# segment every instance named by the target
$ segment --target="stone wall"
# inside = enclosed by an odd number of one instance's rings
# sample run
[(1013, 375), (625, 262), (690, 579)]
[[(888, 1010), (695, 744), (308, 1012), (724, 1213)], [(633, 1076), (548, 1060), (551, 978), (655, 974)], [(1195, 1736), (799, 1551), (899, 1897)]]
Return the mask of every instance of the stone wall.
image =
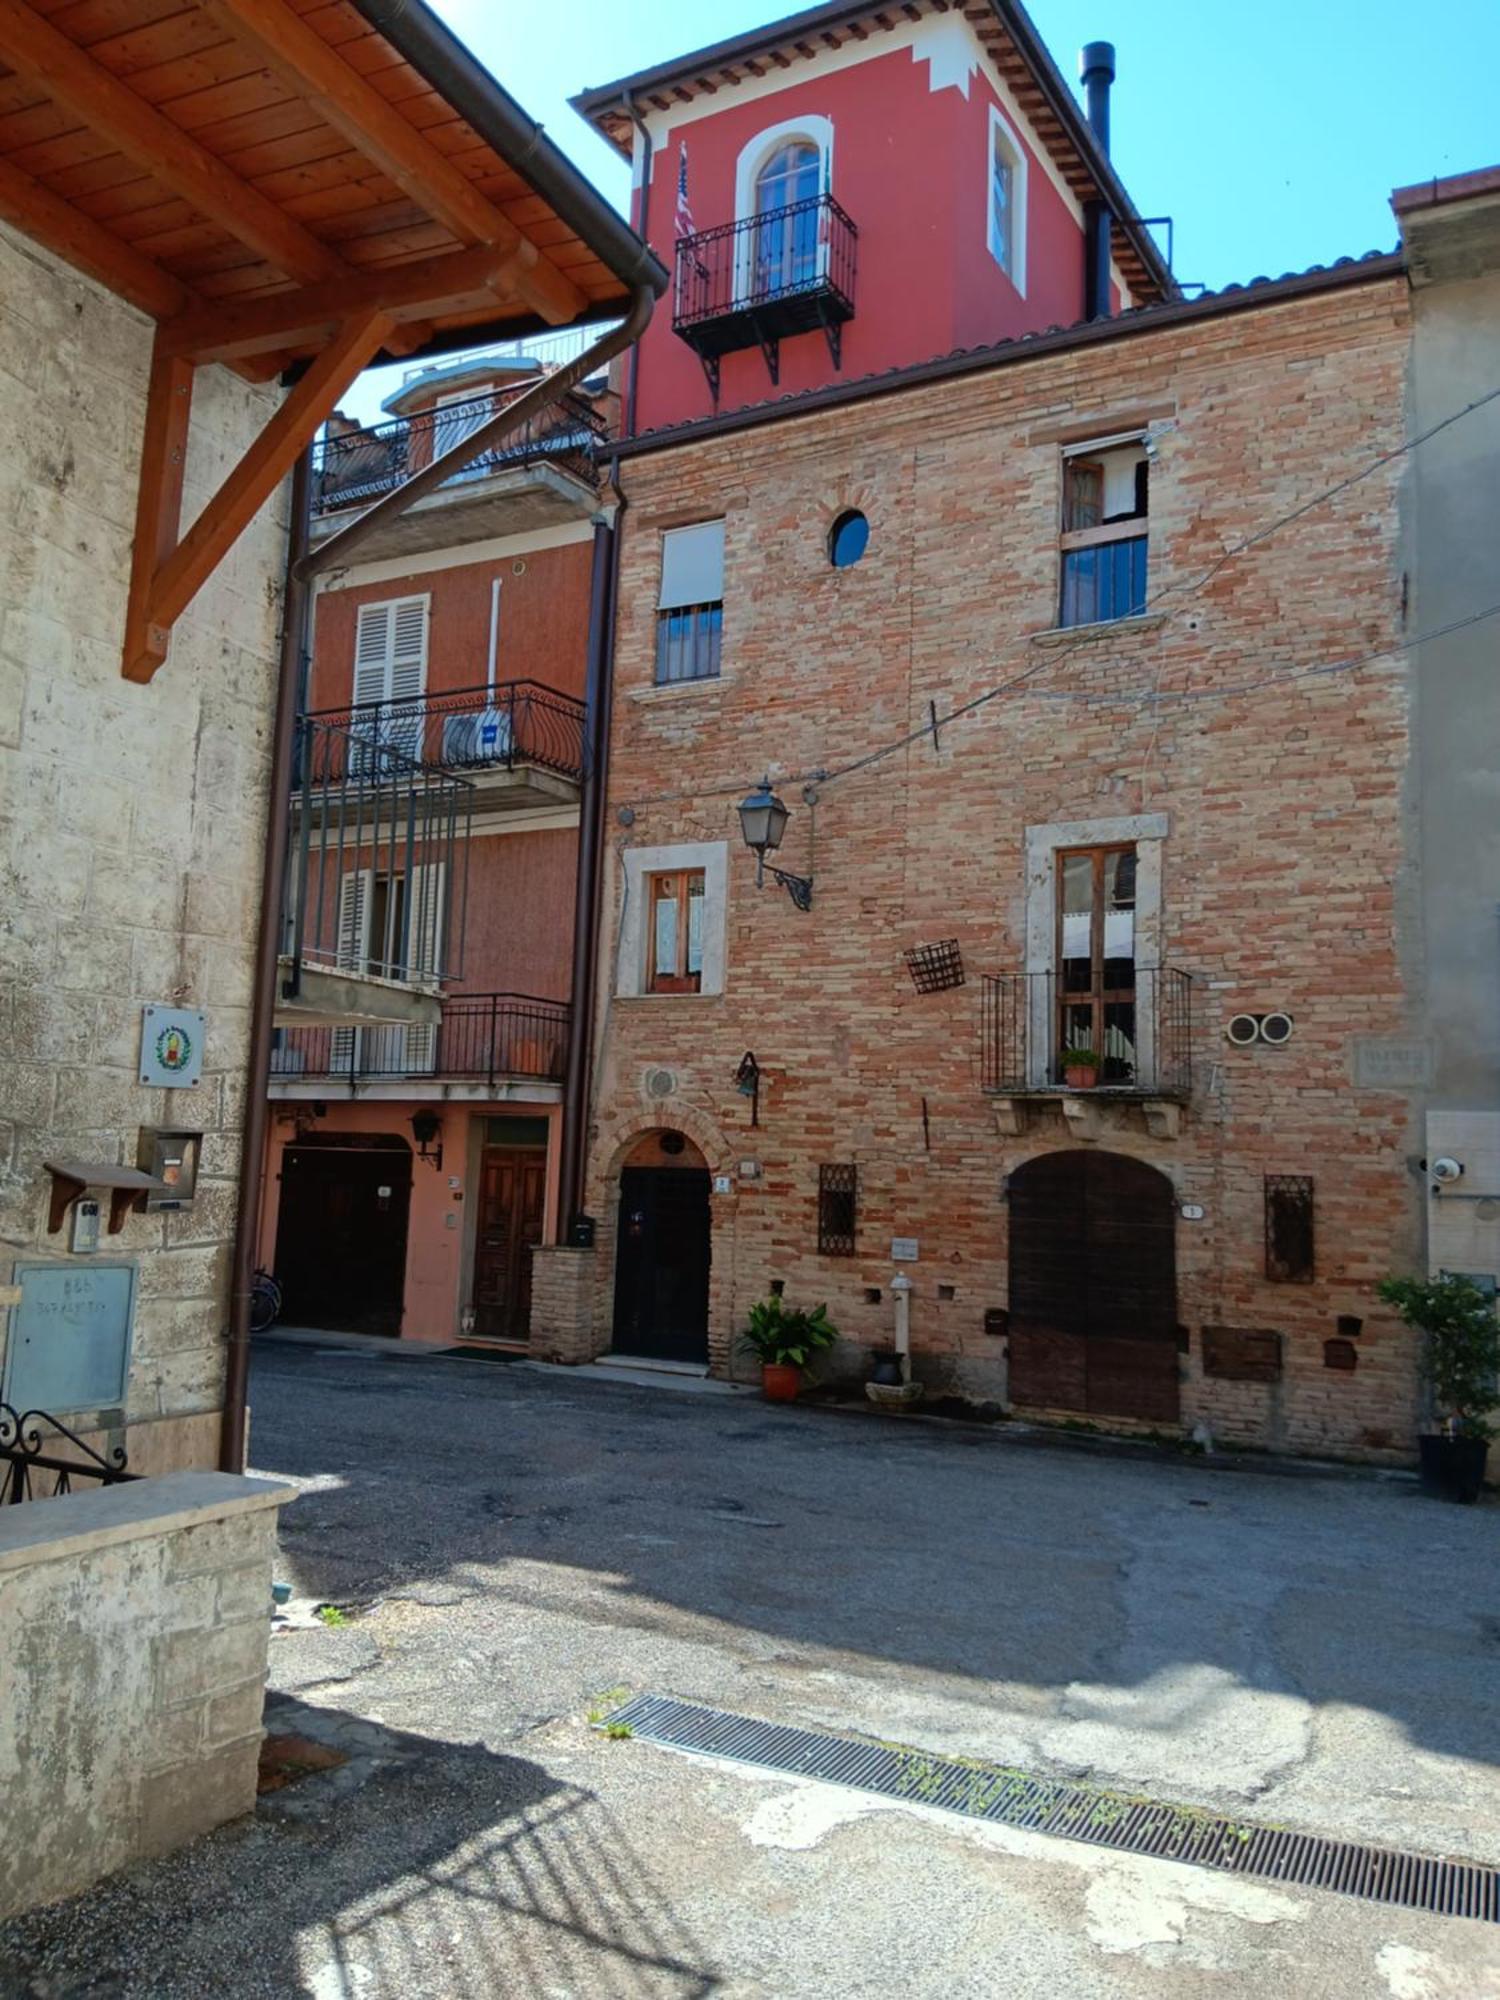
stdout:
[[(1277, 684), (1279, 675), (1399, 646), (1403, 630), (1395, 536), (1399, 461), (1199, 581), (1234, 545), (1400, 443), (1409, 318), (1404, 282), (1387, 278), (1066, 350), (629, 459), (617, 652), (598, 1076), (587, 1206), (600, 1222), (594, 1344), (608, 1346), (619, 1164), (636, 1135), (658, 1125), (683, 1130), (730, 1188), (714, 1194), (709, 1346), (721, 1373), (749, 1304), (779, 1277), (793, 1302), (822, 1300), (857, 1347), (891, 1341), (891, 1238), (918, 1238), (911, 1327), (918, 1374), (972, 1396), (1006, 1395), (1006, 1342), (984, 1320), (1008, 1301), (1006, 1176), (1038, 1153), (1089, 1143), (1150, 1162), (1201, 1217), (1176, 1224), (1183, 1426), (1282, 1449), (1378, 1456), (1409, 1451), (1415, 1407), (1411, 1339), (1372, 1298), (1384, 1271), (1419, 1264), (1419, 1207), (1408, 1161), (1422, 1149), (1412, 1092), (1355, 1067), (1357, 1038), (1401, 1034), (1406, 1015), (1398, 902), (1408, 750), (1404, 660)], [(980, 1065), (980, 975), (1023, 971), (1028, 951), (1028, 832), (1068, 823), (1132, 822), (1160, 826), (1160, 960), (1194, 976), (1193, 1093), (1179, 1120), (1111, 1110), (1084, 1140), (1052, 1103), (1008, 1128), (984, 1093)], [(1057, 636), (1062, 445), (1152, 426), (1149, 617)], [(729, 843), (724, 992), (632, 998), (616, 964), (627, 847)], [(659, 536), (667, 527), (720, 514), (727, 520), (721, 679), (653, 687)], [(1316, 1282), (1280, 1285), (1265, 1277), (1263, 1176), (1285, 1172), (1315, 1177)], [(807, 915), (770, 883), (758, 893), (734, 805), (768, 766), (793, 813), (779, 862), (816, 880)], [(1204, 1378), (1203, 1325), (1278, 1330), (1285, 1367), (1277, 1383)], [(859, 1166), (857, 1256), (817, 1254), (818, 1166)], [(919, 996), (902, 965), (904, 947), (951, 937), (962, 944), (966, 985)], [(804, 801), (804, 785), (1009, 682), (1011, 691)], [(1232, 1050), (1223, 1031), (1233, 1012), (1292, 1013), (1288, 1046)], [(849, 570), (828, 564), (829, 525), (849, 506), (869, 516), (869, 552)], [(760, 1130), (734, 1080), (747, 1048), (761, 1065)], [(1340, 1316), (1360, 1319), (1353, 1370), (1328, 1363)]]
[[(131, 1219), (99, 1248), (139, 1265), (134, 1357), (125, 1412), (132, 1455), (156, 1469), (215, 1462), (256, 928), (261, 886), (285, 524), (281, 499), (261, 513), (176, 627), (168, 661), (148, 687), (122, 680), (121, 649), (151, 340), (148, 320), (13, 232), (0, 228), (0, 608), (0, 1243), (0, 1284), (13, 1257), (66, 1256), (66, 1233), (46, 1234), (47, 1156), (135, 1164), (141, 1126), (183, 1126), (205, 1132), (197, 1200), (188, 1212)], [(209, 367), (197, 373), (183, 518), (190, 522), (274, 409), (279, 395)], [(143, 1003), (177, 1003), (207, 1010), (203, 1082), (193, 1090), (144, 1089), (137, 1081)], [(121, 1413), (77, 1412), (83, 1428)]]
[(72, 1894), (114, 1870), (189, 1840), (254, 1807), (267, 1653), (276, 1509), (293, 1495), (286, 1485), (220, 1474), (181, 1473), (6, 1508), (0, 1515), (0, 1596), (5, 1604), (7, 1668), (0, 1678), (0, 1759), (8, 1837), (0, 1848), (0, 1918)]

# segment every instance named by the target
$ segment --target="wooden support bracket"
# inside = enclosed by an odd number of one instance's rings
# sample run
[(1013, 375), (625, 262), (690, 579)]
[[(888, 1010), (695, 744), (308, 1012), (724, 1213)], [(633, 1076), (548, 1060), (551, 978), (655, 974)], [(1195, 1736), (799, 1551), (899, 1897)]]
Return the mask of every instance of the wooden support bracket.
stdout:
[(191, 401), (192, 363), (158, 345), (152, 365), (125, 636), (123, 675), (134, 682), (148, 683), (165, 660), (172, 627), (285, 476), (347, 388), (380, 349), (391, 331), (391, 319), (385, 311), (364, 310), (348, 317), (187, 531), (179, 540), (183, 472)]

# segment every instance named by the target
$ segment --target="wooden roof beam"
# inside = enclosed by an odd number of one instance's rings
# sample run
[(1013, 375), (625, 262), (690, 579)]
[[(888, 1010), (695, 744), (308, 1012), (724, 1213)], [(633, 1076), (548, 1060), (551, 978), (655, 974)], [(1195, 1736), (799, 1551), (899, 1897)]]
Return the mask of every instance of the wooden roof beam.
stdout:
[(166, 658), (172, 627), (287, 473), (353, 381), (387, 341), (392, 325), (386, 313), (364, 310), (346, 318), (188, 529), (178, 540), (184, 450), (191, 391), (192, 363), (158, 351), (153, 359), (126, 624), (123, 675), (132, 682), (149, 682)]
[(0, 58), (114, 145), (168, 188), (285, 273), (307, 283), (335, 276), (342, 267), (338, 257), (307, 230), (235, 174), (172, 121), (131, 90), (21, 0), (0, 0)]
[(283, 0), (205, 0), (209, 12), (380, 169), (415, 203), (462, 241), (501, 248), (516, 258), (516, 289), (536, 311), (555, 325), (575, 319), (587, 304), (585, 294), (391, 104)]
[(185, 311), (194, 296), (169, 273), (4, 159), (0, 157), (0, 216), (141, 310), (158, 319)]

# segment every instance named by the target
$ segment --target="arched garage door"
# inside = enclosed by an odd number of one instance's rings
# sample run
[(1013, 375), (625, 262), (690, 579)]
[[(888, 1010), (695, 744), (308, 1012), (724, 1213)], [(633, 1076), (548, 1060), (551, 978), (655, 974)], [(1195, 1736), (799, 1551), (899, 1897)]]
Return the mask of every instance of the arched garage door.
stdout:
[(1014, 1172), (1009, 1180), (1010, 1398), (1015, 1404), (1175, 1423), (1179, 1416), (1175, 1260), (1175, 1195), (1171, 1182), (1157, 1170), (1123, 1155), (1078, 1149), (1042, 1155)]

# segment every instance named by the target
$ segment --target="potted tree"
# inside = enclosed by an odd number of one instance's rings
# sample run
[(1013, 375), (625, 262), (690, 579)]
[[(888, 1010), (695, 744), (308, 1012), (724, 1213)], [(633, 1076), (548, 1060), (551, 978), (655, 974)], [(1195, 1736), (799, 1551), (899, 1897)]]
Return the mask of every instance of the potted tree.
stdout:
[(1424, 1334), (1423, 1373), (1431, 1388), (1441, 1429), (1418, 1437), (1421, 1479), (1426, 1490), (1463, 1502), (1474, 1503), (1483, 1484), (1490, 1440), (1495, 1430), (1490, 1414), (1500, 1407), (1500, 1328), (1493, 1302), (1467, 1277), (1447, 1275), (1432, 1280), (1388, 1278), (1379, 1286), (1379, 1296), (1398, 1311), (1406, 1323)]
[(763, 1393), (769, 1401), (792, 1401), (799, 1393), (804, 1369), (815, 1354), (832, 1347), (838, 1331), (828, 1319), (826, 1305), (821, 1303), (810, 1311), (789, 1309), (781, 1297), (774, 1295), (752, 1306), (742, 1346), (761, 1361)]
[(1100, 1058), (1097, 1051), (1085, 1045), (1070, 1045), (1063, 1052), (1061, 1063), (1065, 1083), (1068, 1087), (1085, 1089), (1094, 1087), (1097, 1081), (1100, 1065)]

